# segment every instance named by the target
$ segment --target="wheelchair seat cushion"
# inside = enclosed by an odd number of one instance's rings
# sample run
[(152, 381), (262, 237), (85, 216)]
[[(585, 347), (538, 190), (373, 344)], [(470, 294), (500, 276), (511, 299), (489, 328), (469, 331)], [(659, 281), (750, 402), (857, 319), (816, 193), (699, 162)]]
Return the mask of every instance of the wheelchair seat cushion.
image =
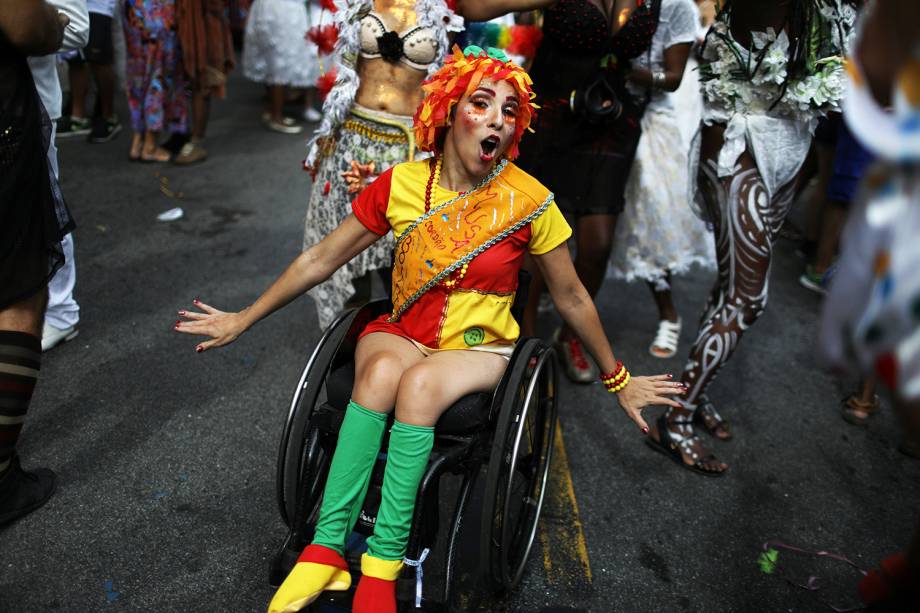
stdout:
[(440, 418), (436, 425), (436, 434), (451, 434), (456, 435), (474, 432), (488, 425), (488, 419), (493, 393), (480, 392), (466, 395), (449, 408)]

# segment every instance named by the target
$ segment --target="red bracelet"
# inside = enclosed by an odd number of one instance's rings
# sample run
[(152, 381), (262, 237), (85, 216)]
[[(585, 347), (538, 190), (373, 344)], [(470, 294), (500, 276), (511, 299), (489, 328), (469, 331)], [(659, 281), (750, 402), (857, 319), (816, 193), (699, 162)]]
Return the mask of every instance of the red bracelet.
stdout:
[(625, 376), (626, 369), (621, 361), (617, 361), (615, 369), (609, 373), (605, 374), (601, 374), (599, 378), (601, 382), (607, 384), (607, 382)]

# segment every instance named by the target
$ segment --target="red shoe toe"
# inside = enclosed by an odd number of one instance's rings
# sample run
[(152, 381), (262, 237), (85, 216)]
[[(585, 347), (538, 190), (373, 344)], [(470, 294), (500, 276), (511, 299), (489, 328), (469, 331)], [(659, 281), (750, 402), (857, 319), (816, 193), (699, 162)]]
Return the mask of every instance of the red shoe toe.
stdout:
[(379, 579), (365, 575), (361, 578), (357, 587), (353, 602), (353, 613), (396, 613), (396, 581)]

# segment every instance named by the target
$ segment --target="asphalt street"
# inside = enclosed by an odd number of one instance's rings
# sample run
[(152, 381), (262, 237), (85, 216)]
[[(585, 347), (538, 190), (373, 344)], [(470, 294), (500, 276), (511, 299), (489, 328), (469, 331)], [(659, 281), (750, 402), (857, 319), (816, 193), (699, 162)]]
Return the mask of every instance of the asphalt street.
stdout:
[[(75, 235), (81, 317), (79, 337), (47, 353), (20, 447), (25, 466), (50, 466), (59, 474), (58, 490), (46, 507), (0, 532), (0, 612), (263, 612), (274, 590), (267, 583), (267, 562), (286, 532), (275, 506), (273, 478), (278, 443), (290, 395), (311, 348), (320, 335), (312, 302), (304, 297), (258, 325), (229, 348), (197, 355), (194, 339), (172, 332), (177, 312), (197, 297), (222, 309), (237, 309), (248, 305), (300, 251), (310, 179), (301, 169), (305, 138), (267, 132), (259, 122), (262, 89), (234, 75), (227, 100), (215, 101), (206, 164), (188, 168), (128, 163), (128, 133), (103, 146), (59, 139), (62, 185), (79, 225)], [(826, 373), (815, 356), (819, 299), (796, 283), (802, 264), (789, 241), (779, 241), (769, 307), (714, 386), (710, 397), (734, 425), (737, 439), (714, 448), (732, 467), (723, 479), (706, 479), (682, 469), (650, 449), (600, 385), (561, 386), (562, 441), (553, 473), (555, 493), (521, 589), (482, 608), (494, 611), (825, 611), (825, 604), (854, 605), (858, 573), (845, 563), (782, 551), (777, 572), (765, 574), (756, 562), (765, 542), (776, 540), (805, 549), (838, 552), (866, 569), (907, 544), (920, 506), (920, 462), (898, 453), (899, 429), (888, 405), (864, 430), (841, 421), (838, 404), (855, 382)], [(685, 325), (679, 357), (661, 362), (646, 353), (657, 319), (646, 287), (608, 281), (598, 298), (600, 312), (619, 357), (636, 373), (679, 372), (694, 326)], [(687, 323), (696, 320), (712, 276), (698, 271), (676, 282), (677, 305)], [(185, 212), (178, 221), (159, 222), (156, 215), (177, 206)], [(819, 591), (797, 588), (817, 575)], [(540, 322), (545, 334), (556, 324), (550, 314)]]

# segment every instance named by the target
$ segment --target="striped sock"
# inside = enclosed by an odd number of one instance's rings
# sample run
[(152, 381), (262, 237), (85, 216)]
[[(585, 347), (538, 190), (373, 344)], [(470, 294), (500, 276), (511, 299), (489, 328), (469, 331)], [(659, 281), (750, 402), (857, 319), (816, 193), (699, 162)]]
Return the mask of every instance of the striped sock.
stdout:
[(0, 476), (4, 475), (9, 468), (39, 374), (41, 358), (41, 346), (40, 339), (30, 334), (11, 331), (0, 331)]

